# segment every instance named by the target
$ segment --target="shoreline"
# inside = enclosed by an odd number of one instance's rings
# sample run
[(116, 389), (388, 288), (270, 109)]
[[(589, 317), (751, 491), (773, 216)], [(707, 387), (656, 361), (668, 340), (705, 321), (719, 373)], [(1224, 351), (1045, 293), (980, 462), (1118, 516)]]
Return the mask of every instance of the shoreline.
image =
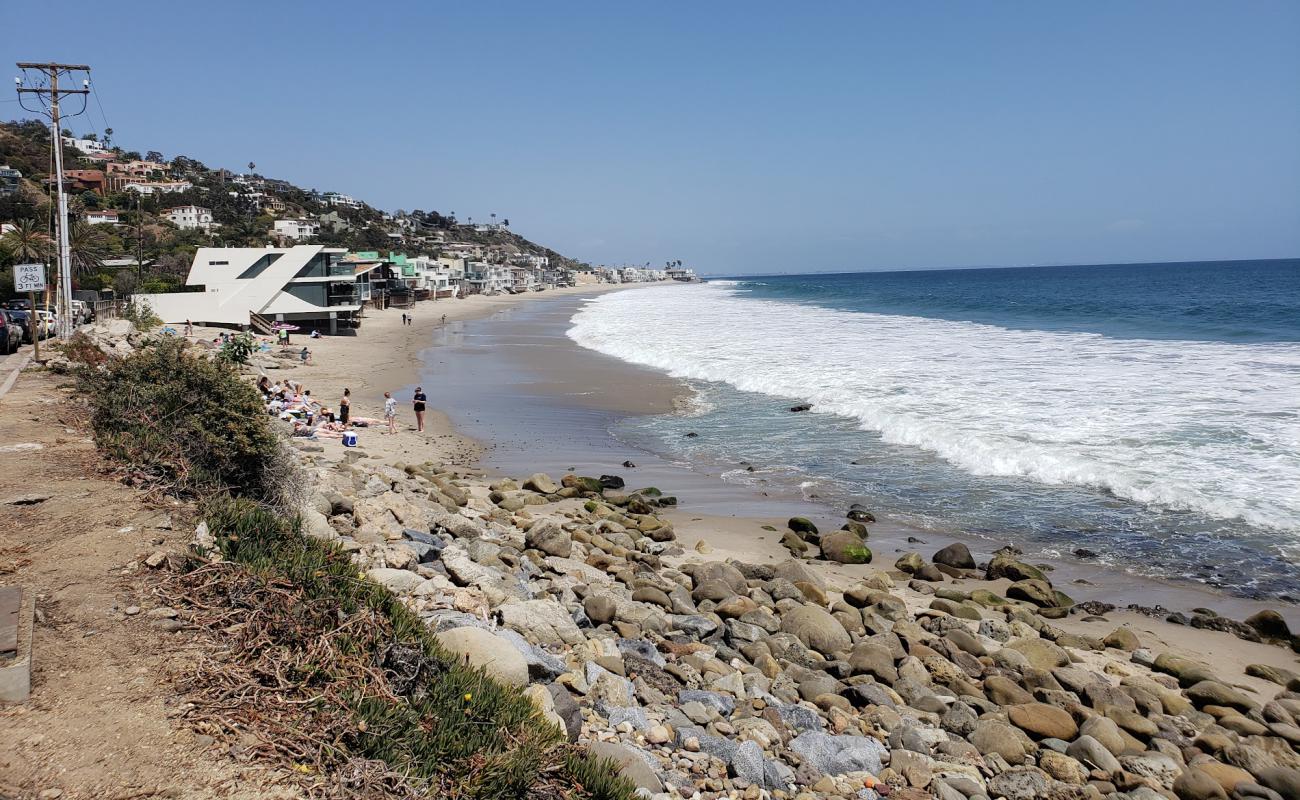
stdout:
[[(777, 534), (762, 530), (762, 524), (782, 529), (789, 516), (806, 516), (825, 530), (840, 526), (843, 512), (789, 492), (758, 493), (754, 488), (726, 482), (716, 465), (679, 463), (620, 441), (607, 429), (625, 417), (670, 412), (691, 395), (685, 381), (585, 349), (563, 335), (578, 300), (598, 293), (644, 287), (596, 284), (531, 295), (509, 295), (417, 304), (414, 324), (403, 329), (400, 309), (369, 313), (357, 337), (311, 340), (315, 363), (297, 374), (328, 407), (345, 384), (353, 386), (353, 415), (378, 416), (386, 386), (399, 400), (399, 435), (391, 438), (375, 429), (362, 434), (362, 449), (374, 458), (431, 459), (501, 477), (538, 471), (619, 474), (634, 485), (656, 485), (682, 498), (682, 506), (668, 514), (691, 547), (701, 537), (718, 551), (778, 560), (787, 556)], [(1119, 569), (1062, 558), (1035, 560), (1050, 567), (1053, 581), (1077, 600), (1164, 608), (1182, 613), (1203, 606), (1238, 621), (1265, 607), (1279, 612), (1293, 625), (1300, 626), (1300, 608), (1284, 602), (1243, 598), (1195, 582), (1134, 576)], [(900, 554), (914, 550), (925, 556), (956, 541), (968, 545), (982, 561), (1002, 543), (974, 535), (923, 530), (883, 517), (870, 528), (876, 568), (887, 568)], [(408, 394), (416, 384), (424, 386), (431, 399), (424, 438), (416, 438)], [(1143, 622), (1180, 627), (1152, 617), (1132, 614)], [(625, 459), (636, 463), (634, 470), (620, 466)], [(327, 442), (326, 453), (344, 449)], [(386, 356), (374, 355), (375, 347), (389, 351)], [(439, 325), (445, 308), (447, 326)]]

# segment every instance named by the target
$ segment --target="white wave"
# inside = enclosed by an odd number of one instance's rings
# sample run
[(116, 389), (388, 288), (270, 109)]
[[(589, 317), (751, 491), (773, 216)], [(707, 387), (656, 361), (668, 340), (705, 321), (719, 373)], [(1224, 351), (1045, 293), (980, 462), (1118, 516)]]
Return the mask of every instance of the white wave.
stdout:
[(723, 382), (742, 390), (811, 402), (815, 411), (849, 417), (889, 442), (922, 448), (974, 474), (1022, 477), (1047, 484), (1089, 486), (1153, 507), (1190, 511), (1282, 530), (1300, 531), (1300, 344), (1253, 344), (1115, 339), (1088, 333), (1011, 330), (989, 325), (914, 317), (847, 312), (788, 302), (754, 299), (718, 283), (677, 287), (672, 291), (631, 290), (601, 297), (575, 314), (569, 336), (583, 346), (683, 378)]

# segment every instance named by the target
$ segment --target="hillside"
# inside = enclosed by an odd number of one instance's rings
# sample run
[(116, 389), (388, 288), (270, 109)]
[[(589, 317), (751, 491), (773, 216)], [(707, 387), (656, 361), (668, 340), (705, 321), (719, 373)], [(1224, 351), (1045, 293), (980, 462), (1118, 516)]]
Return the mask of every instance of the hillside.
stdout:
[[(321, 244), (357, 250), (432, 256), (451, 255), (450, 245), (479, 245), (487, 261), (499, 264), (521, 255), (545, 256), (562, 269), (584, 269), (588, 266), (510, 231), (508, 222), (472, 225), (432, 210), (385, 212), (364, 201), (331, 192), (310, 189), (257, 173), (252, 163), (245, 175), (182, 155), (167, 160), (160, 151), (140, 152), (103, 144), (90, 135), (84, 140), (70, 140), (64, 133), (65, 184), (69, 186), (74, 278), (78, 289), (113, 289), (119, 294), (168, 291), (182, 283), (198, 246), (259, 246), (269, 244)], [(34, 220), (38, 228), (52, 233), (50, 131), (36, 121), (0, 122), (0, 163), (22, 173), (17, 186), (0, 185), (0, 224)], [(167, 217), (166, 210), (193, 205), (210, 212), (211, 220), (197, 228), (184, 229)], [(288, 238), (274, 230), (276, 220), (308, 221), (316, 235)], [(8, 268), (19, 260), (13, 252), (0, 251), (0, 298), (9, 290)], [(135, 259), (145, 265), (141, 270), (122, 269), (124, 259)]]

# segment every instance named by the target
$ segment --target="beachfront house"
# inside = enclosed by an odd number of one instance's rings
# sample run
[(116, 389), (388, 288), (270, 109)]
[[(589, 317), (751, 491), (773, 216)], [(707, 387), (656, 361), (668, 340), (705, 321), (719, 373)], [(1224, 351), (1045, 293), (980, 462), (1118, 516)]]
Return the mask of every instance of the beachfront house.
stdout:
[(299, 245), (287, 248), (199, 248), (185, 283), (192, 291), (134, 296), (134, 302), (146, 304), (167, 323), (177, 324), (186, 321), (236, 327), (250, 326), (265, 332), (274, 322), (289, 322), (300, 327), (337, 333), (340, 327), (354, 327), (360, 307), (357, 266), (343, 259), (346, 250), (315, 245)]
[(510, 268), (504, 265), (491, 264), (479, 261), (469, 261), (466, 267), (466, 283), (471, 294), (480, 294), (489, 295), (505, 293), (509, 291), (512, 285), (512, 276)]

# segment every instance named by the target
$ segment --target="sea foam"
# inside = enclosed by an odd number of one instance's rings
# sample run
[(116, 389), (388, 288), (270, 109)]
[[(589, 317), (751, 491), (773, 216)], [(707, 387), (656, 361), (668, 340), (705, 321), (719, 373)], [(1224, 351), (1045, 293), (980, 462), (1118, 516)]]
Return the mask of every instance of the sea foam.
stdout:
[(1021, 478), (1041, 484), (1085, 487), (1155, 508), (1188, 511), (1278, 531), (1300, 531), (1300, 343), (1241, 344), (1112, 338), (1088, 333), (1007, 329), (990, 325), (907, 316), (839, 311), (805, 304), (750, 298), (735, 283), (627, 290), (597, 298), (577, 313), (568, 335), (582, 346), (682, 378), (726, 383), (740, 390), (813, 403), (814, 412), (841, 415), (890, 443), (928, 451), (972, 474)]

